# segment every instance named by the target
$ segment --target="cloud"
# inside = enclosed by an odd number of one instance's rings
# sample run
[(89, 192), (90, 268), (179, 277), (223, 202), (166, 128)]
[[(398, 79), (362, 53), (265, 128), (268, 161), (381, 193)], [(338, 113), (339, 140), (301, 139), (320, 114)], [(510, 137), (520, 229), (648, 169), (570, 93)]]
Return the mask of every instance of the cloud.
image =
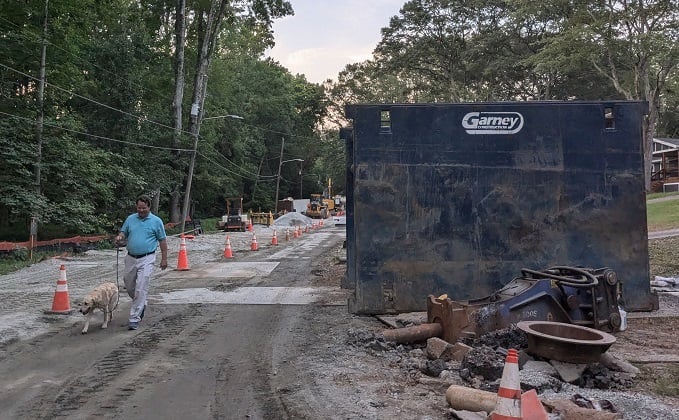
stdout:
[(275, 59), (283, 66), (289, 69), (291, 73), (295, 74), (299, 73), (304, 74), (310, 82), (320, 83), (329, 78), (336, 80), (338, 74), (347, 64), (352, 63), (361, 62), (371, 58), (373, 46), (367, 45), (362, 48), (358, 47), (348, 48), (329, 47), (325, 48), (310, 48), (291, 51), (284, 55), (279, 55)]
[(336, 79), (339, 72), (348, 64), (364, 61), (372, 57), (372, 52), (381, 38), (380, 29), (388, 25), (390, 17), (397, 14), (403, 3), (403, 0), (375, 0), (371, 1), (357, 0), (344, 1), (330, 0), (301, 0), (292, 2), (295, 10), (295, 15), (276, 21), (273, 28), (277, 45), (266, 54), (295, 74), (304, 74), (309, 81), (319, 83), (329, 78)]

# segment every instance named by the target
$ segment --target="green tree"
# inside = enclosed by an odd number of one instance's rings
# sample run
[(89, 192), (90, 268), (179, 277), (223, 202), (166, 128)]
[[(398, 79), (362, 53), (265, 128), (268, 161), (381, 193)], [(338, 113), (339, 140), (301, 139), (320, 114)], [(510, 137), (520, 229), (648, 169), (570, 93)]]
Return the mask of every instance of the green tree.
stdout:
[[(193, 200), (197, 211), (204, 215), (222, 214), (224, 195), (245, 195), (252, 207), (272, 208), (282, 136), (286, 136), (285, 158), (305, 159), (305, 175), (323, 151), (315, 129), (324, 114), (323, 88), (291, 74), (276, 63), (261, 57), (273, 41), (272, 20), (293, 13), (289, 2), (281, 0), (188, 0), (184, 20), (177, 13), (177, 4), (166, 0), (115, 0), (104, 5), (90, 0), (63, 2), (0, 0), (0, 28), (3, 32), (0, 53), (0, 163), (3, 167), (0, 203), (0, 236), (12, 223), (27, 226), (31, 216), (37, 214), (43, 223), (57, 223), (66, 230), (82, 233), (109, 230), (131, 211), (135, 196), (141, 192), (153, 194), (164, 217), (171, 215), (191, 156), (192, 146), (202, 115), (240, 114), (245, 120), (210, 120), (200, 131)], [(175, 48), (181, 40), (174, 32), (177, 20), (186, 21), (185, 59), (188, 64), (180, 74), (195, 83), (178, 97)], [(282, 167), (282, 195), (296, 189), (299, 172), (294, 164)], [(42, 107), (38, 97), (41, 49), (45, 45), (46, 88)], [(38, 143), (35, 133), (41, 111), (44, 116), (43, 144)], [(195, 101), (201, 105), (199, 119), (191, 121), (187, 111)], [(41, 169), (38, 189), (34, 178), (36, 168)], [(45, 4), (49, 12), (46, 27), (44, 16)]]
[(661, 112), (662, 100), (668, 81), (676, 75), (679, 56), (677, 45), (679, 38), (679, 3), (675, 0), (651, 0), (645, 1), (613, 0), (575, 3), (561, 2), (533, 2), (517, 0), (517, 14), (527, 20), (538, 20), (552, 31), (551, 37), (545, 39), (540, 51), (533, 59), (534, 64), (554, 68), (567, 68), (578, 62), (584, 69), (593, 69), (606, 80), (608, 85), (614, 88), (618, 97), (629, 100), (648, 101), (649, 112), (644, 125), (644, 145), (646, 168), (646, 189), (650, 188), (652, 141)]

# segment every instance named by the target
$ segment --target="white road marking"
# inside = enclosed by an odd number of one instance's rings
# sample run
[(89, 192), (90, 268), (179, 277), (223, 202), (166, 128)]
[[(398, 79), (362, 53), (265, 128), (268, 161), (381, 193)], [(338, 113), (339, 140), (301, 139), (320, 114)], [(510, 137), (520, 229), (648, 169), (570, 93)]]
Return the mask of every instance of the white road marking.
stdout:
[(293, 246), (282, 249), (266, 258), (268, 260), (278, 260), (290, 258), (301, 259), (310, 259), (309, 253), (314, 250), (317, 249), (320, 244), (326, 241), (329, 237), (338, 235), (337, 233), (329, 232), (316, 232), (312, 234), (307, 233), (302, 235), (310, 235), (303, 243), (297, 244), (292, 244)]

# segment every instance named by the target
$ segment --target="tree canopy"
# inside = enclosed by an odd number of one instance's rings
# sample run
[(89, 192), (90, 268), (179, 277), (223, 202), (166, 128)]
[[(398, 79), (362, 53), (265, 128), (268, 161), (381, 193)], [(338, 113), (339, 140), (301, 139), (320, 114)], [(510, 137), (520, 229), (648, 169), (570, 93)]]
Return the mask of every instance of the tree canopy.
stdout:
[[(167, 221), (177, 217), (176, 204), (182, 200), (194, 139), (198, 138), (191, 203), (192, 214), (200, 216), (222, 216), (225, 197), (243, 195), (250, 208), (266, 211), (274, 209), (273, 186), (277, 177), (282, 144), (285, 140), (284, 159), (304, 159), (301, 169), (286, 164), (281, 171), (281, 197), (321, 191), (314, 181), (299, 179), (298, 170), (308, 174), (322, 157), (320, 132), (316, 130), (325, 112), (323, 87), (304, 80), (262, 55), (273, 43), (272, 20), (294, 13), (290, 2), (281, 0), (144, 1), (114, 0), (105, 4), (86, 0), (63, 2), (3, 0), (0, 12), (1, 37), (0, 50), (0, 164), (3, 168), (0, 201), (0, 234), (6, 239), (21, 239), (32, 216), (43, 224), (59, 224), (72, 233), (110, 232), (133, 210), (134, 198), (142, 192), (155, 196), (159, 214)], [(178, 42), (177, 32), (184, 34), (182, 74), (176, 74)], [(196, 125), (191, 116), (192, 104), (200, 99), (201, 121)], [(20, 225), (18, 234), (9, 227)], [(239, 118), (209, 118), (233, 115)]]

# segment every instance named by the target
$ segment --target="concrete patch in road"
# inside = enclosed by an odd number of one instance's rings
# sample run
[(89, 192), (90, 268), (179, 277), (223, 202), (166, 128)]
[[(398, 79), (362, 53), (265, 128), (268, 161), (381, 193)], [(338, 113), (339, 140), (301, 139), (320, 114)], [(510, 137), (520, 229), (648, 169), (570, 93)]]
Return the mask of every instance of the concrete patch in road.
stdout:
[(303, 305), (317, 303), (330, 306), (343, 306), (347, 303), (346, 293), (337, 288), (327, 287), (312, 288), (306, 287), (241, 287), (232, 291), (217, 291), (205, 288), (199, 288), (183, 289), (165, 293), (154, 294), (148, 298), (157, 304), (186, 304), (195, 303), (220, 304), (267, 305)]
[(278, 266), (278, 262), (222, 262), (218, 263), (210, 263), (202, 264), (199, 269), (191, 269), (188, 271), (182, 271), (170, 270), (162, 274), (162, 278), (167, 279), (181, 279), (204, 278), (249, 278), (259, 276), (267, 276)]

